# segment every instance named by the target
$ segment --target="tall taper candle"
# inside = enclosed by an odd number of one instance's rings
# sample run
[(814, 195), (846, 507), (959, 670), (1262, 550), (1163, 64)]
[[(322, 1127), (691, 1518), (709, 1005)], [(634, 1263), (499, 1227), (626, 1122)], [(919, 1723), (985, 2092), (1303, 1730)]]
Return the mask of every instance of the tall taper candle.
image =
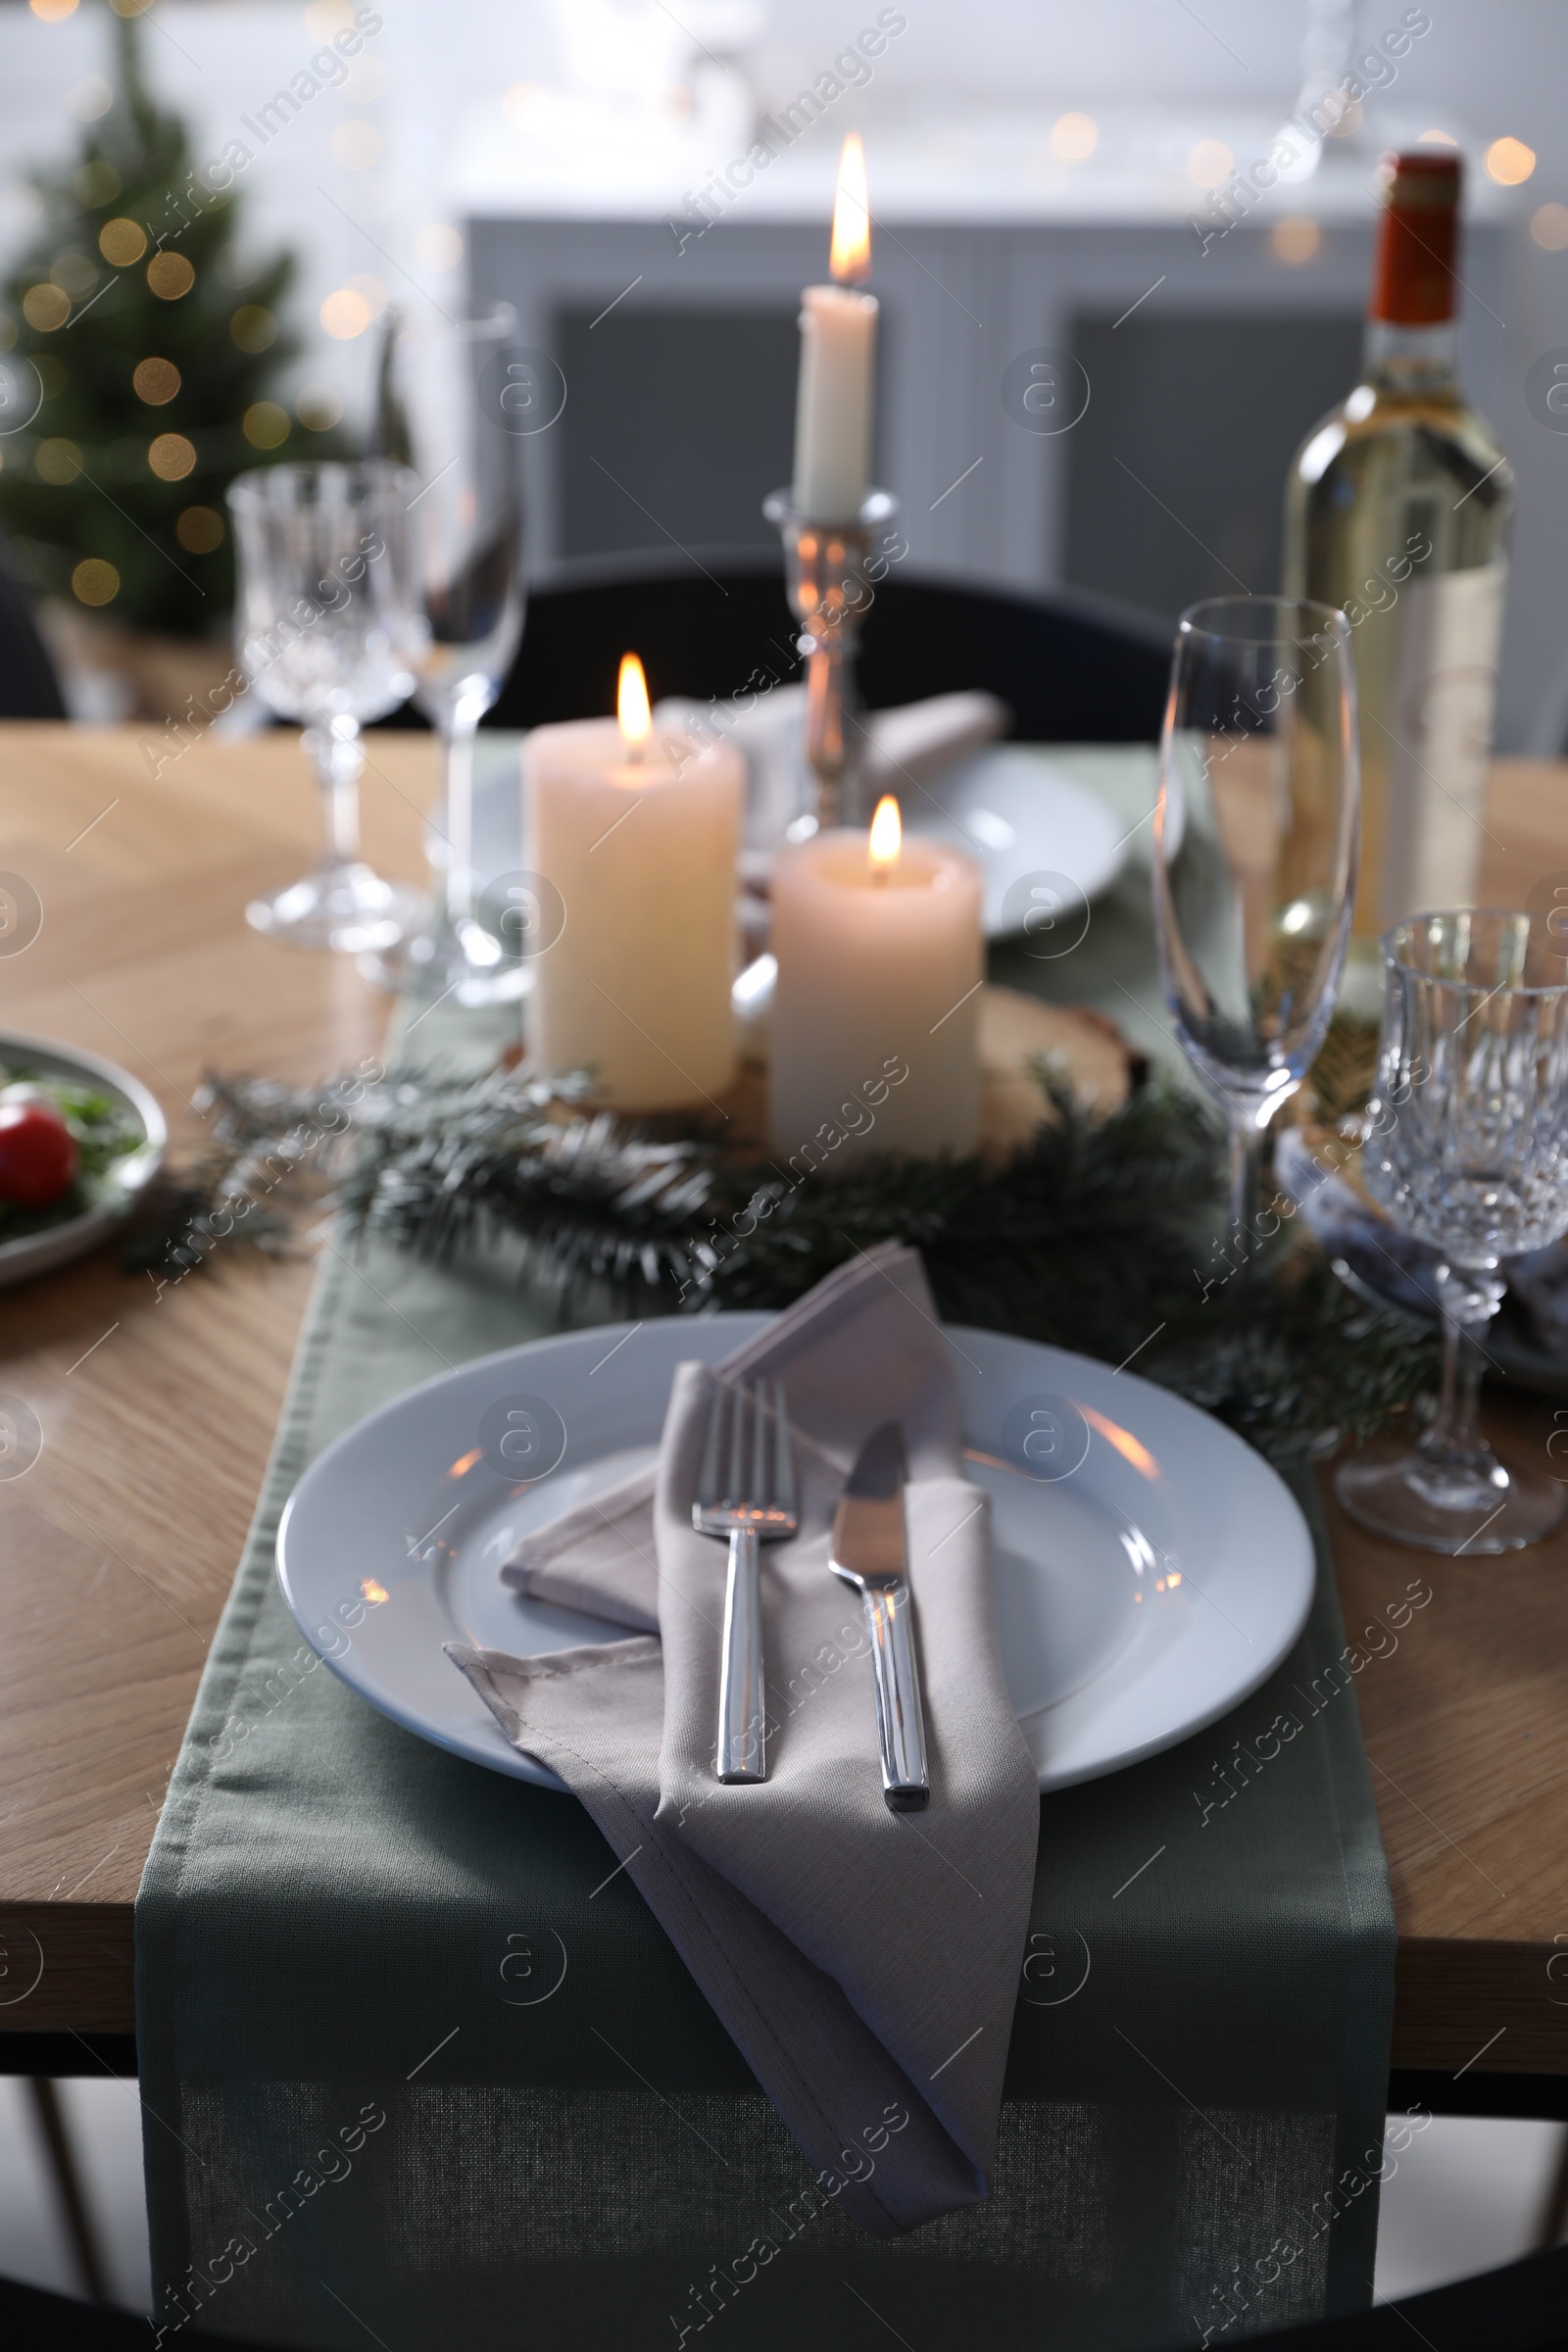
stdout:
[(841, 154), (830, 266), (835, 284), (804, 289), (801, 357), (797, 404), (793, 502), (797, 513), (816, 522), (850, 522), (857, 517), (869, 487), (875, 345), (878, 311), (876, 299), (842, 281), (863, 279), (869, 272), (870, 234), (863, 152), (858, 134), (850, 133)]

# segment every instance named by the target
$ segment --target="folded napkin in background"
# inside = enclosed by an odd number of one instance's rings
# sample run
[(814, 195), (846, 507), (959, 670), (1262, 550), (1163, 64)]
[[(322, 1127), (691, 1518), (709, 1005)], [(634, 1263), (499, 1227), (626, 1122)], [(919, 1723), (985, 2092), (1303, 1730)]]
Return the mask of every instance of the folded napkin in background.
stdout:
[(868, 713), (863, 722), (867, 736), (861, 779), (864, 793), (891, 791), (906, 801), (906, 819), (917, 822), (922, 803), (918, 788), (929, 784), (970, 755), (1003, 735), (1010, 722), (1011, 710), (1000, 698), (981, 690), (964, 690), (927, 698), (918, 703)]
[[(889, 1245), (839, 1269), (723, 1365), (721, 1376), (761, 1373), (783, 1380), (802, 1489), (800, 1537), (764, 1549), (762, 1573), (769, 1777), (762, 1785), (721, 1786), (713, 1773), (726, 1546), (692, 1531), (691, 1504), (715, 1374), (687, 1364), (674, 1382), (657, 1469), (567, 1514), (523, 1546), (505, 1573), (519, 1589), (642, 1630), (628, 1640), (525, 1660), (453, 1644), (451, 1651), (515, 1744), (562, 1775), (604, 1832), (828, 2189), (871, 2232), (888, 2236), (987, 2196), (1036, 1859), (1040, 1805), (1035, 1770), (1004, 1691), (994, 1617), (984, 1494), (962, 1479), (956, 1391), (918, 1256)], [(917, 1818), (890, 1813), (882, 1797), (869, 1655), (858, 1604), (827, 1568), (831, 1514), (851, 1463), (871, 1427), (893, 1417), (902, 1423), (911, 1470), (906, 1501), (932, 1781), (931, 1805)]]
[[(709, 737), (716, 730), (739, 749), (747, 760), (748, 784), (743, 829), (742, 869), (747, 881), (760, 884), (789, 824), (812, 805), (815, 787), (806, 767), (802, 746), (806, 689), (794, 683), (743, 700), (711, 705), (682, 698), (662, 700), (653, 713), (657, 724)], [(1004, 733), (1011, 714), (1000, 698), (979, 690), (934, 696), (915, 704), (866, 714), (862, 790), (873, 793), (892, 791), (906, 801), (906, 817), (918, 816), (920, 791), (952, 765)]]

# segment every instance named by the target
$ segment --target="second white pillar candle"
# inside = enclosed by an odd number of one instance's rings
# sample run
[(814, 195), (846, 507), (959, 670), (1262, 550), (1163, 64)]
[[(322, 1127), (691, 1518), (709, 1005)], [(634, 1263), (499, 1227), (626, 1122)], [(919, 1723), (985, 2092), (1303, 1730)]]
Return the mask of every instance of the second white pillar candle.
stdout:
[(796, 1170), (841, 1168), (862, 1149), (919, 1155), (971, 1152), (977, 1145), (979, 1109), (978, 993), (984, 975), (980, 871), (970, 858), (946, 847), (906, 837), (898, 860), (879, 875), (869, 862), (865, 832), (842, 829), (780, 850), (772, 871), (773, 948), (778, 966), (772, 1016), (769, 1131), (773, 1152)]

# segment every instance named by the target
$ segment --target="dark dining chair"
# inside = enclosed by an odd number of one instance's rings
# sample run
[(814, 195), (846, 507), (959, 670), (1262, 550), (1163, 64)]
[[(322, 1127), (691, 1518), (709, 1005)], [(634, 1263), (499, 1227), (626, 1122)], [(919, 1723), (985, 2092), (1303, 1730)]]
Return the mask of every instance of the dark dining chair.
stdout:
[(0, 546), (0, 719), (64, 719), (68, 714), (54, 667), (32, 615), (29, 601), (5, 564), (4, 551)]
[[(907, 576), (895, 566), (876, 589), (860, 641), (859, 683), (867, 707), (879, 710), (968, 687), (989, 690), (1010, 707), (1013, 736), (1026, 741), (1117, 742), (1157, 740), (1168, 679), (1170, 633), (1165, 622), (1072, 590), (1041, 594)], [(654, 697), (724, 698), (787, 681), (799, 670), (798, 628), (785, 600), (780, 559), (756, 552), (699, 551), (692, 556), (597, 558), (564, 567), (530, 597), (522, 647), (485, 726), (516, 728), (612, 710), (619, 657), (638, 652)], [(421, 723), (410, 710), (399, 723)]]

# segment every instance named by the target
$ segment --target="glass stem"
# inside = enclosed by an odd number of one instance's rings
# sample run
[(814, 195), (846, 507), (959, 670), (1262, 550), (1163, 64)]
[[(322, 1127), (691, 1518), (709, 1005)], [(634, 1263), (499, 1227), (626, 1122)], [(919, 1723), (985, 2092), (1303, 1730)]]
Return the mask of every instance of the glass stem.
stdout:
[(340, 716), (306, 730), (303, 744), (314, 766), (322, 797), (325, 849), (323, 864), (338, 868), (355, 863), (359, 857), (359, 779), (366, 761), (357, 720)]
[(472, 790), (473, 747), (477, 721), (460, 709), (451, 718), (444, 737), (445, 760), (444, 814), (447, 848), (445, 874), (445, 911), (448, 925), (455, 934), (472, 918)]
[(1257, 1220), (1259, 1175), (1264, 1136), (1252, 1115), (1232, 1108), (1229, 1131), (1229, 1210), (1228, 1245), (1234, 1270), (1238, 1272), (1250, 1253), (1248, 1247)]
[(1479, 1396), (1483, 1359), (1477, 1337), (1494, 1310), (1502, 1289), (1484, 1272), (1441, 1266), (1437, 1277), (1443, 1315), (1443, 1360), (1441, 1388), (1436, 1414), (1419, 1443), (1419, 1451), (1430, 1459), (1457, 1465), (1478, 1461), (1490, 1452), (1479, 1427)]

